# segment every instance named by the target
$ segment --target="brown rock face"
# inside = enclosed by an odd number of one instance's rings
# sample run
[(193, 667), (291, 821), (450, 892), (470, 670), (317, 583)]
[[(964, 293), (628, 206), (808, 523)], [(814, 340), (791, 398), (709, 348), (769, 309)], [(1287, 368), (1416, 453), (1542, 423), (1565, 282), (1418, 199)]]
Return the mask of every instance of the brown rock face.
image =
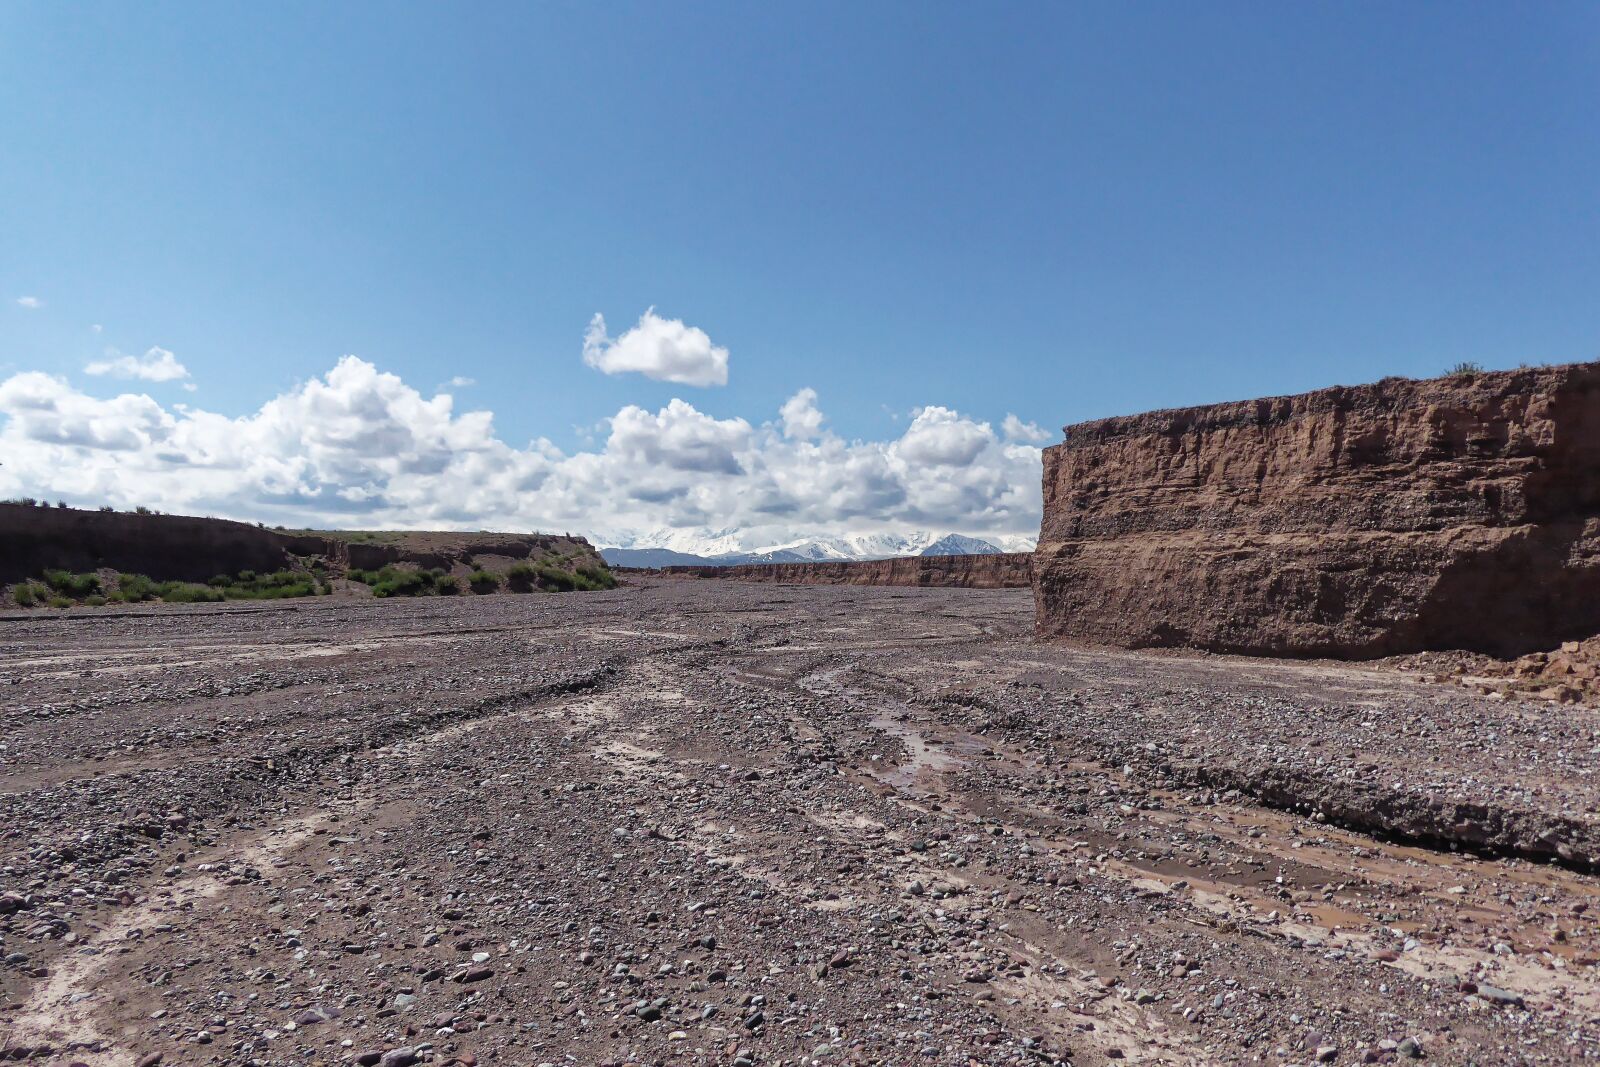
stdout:
[(1421, 381), (1388, 378), (1373, 385), (1100, 420), (1067, 427), (1067, 441), (1044, 451), (1044, 518), (1034, 563), (1037, 632), (1133, 646), (1188, 645), (1233, 652), (1364, 657), (1454, 647), (1510, 656), (1600, 632), (1600, 364), (1579, 364)]
[(868, 561), (760, 564), (728, 566), (675, 566), (663, 568), (663, 573), (690, 576), (795, 584), (959, 587), (970, 588), (1027, 588), (1031, 583), (1030, 553), (1008, 553), (984, 555), (920, 556)]

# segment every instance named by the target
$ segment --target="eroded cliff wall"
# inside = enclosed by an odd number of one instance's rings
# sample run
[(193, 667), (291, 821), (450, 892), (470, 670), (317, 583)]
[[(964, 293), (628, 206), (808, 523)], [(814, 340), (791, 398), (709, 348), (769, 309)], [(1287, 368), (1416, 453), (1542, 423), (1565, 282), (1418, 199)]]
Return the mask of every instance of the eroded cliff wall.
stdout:
[(285, 564), (285, 539), (275, 532), (244, 523), (197, 517), (34, 507), (15, 504), (0, 504), (0, 583), (35, 576), (52, 567), (78, 572), (107, 567), (169, 579), (203, 581), (218, 573), (235, 573), (247, 569), (272, 572)]
[(969, 588), (1024, 588), (1030, 586), (1030, 553), (909, 557), (869, 561), (762, 564), (727, 566), (675, 566), (662, 569), (663, 574), (796, 584), (964, 587)]
[(1371, 385), (1094, 421), (1067, 427), (1066, 441), (1044, 451), (1044, 516), (1034, 564), (1037, 628), (1042, 636), (1066, 636), (1133, 646), (1190, 645), (1224, 651), (1362, 657), (1450, 647), (1513, 655), (1600, 632), (1600, 364), (1578, 364), (1421, 381), (1390, 378)]

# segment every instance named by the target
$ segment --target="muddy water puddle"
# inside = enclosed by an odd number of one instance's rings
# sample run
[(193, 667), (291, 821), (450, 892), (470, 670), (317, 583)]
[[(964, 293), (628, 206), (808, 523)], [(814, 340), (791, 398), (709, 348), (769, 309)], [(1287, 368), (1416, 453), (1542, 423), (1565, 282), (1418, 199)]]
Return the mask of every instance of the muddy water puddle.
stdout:
[[(990, 751), (990, 745), (974, 735), (966, 734), (946, 738), (929, 736), (913, 725), (914, 711), (909, 704), (856, 687), (839, 684), (841, 679), (858, 668), (853, 665), (828, 669), (801, 677), (796, 683), (815, 696), (842, 699), (854, 705), (869, 707), (872, 713), (867, 722), (871, 728), (898, 741), (905, 751), (905, 756), (892, 767), (873, 766), (873, 776), (896, 788), (925, 794), (930, 792), (928, 779), (960, 770), (972, 760)], [(871, 759), (878, 764), (878, 756)]]

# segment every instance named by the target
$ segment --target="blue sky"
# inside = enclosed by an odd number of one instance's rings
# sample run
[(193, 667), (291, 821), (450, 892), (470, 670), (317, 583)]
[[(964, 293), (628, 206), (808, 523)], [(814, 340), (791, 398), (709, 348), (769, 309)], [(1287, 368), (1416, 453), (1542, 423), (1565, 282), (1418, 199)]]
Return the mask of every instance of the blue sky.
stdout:
[[(455, 411), (492, 409), (497, 437), (517, 449), (542, 436), (569, 455), (604, 447), (612, 417), (629, 404), (657, 413), (676, 397), (713, 420), (769, 421), (798, 389), (815, 389), (829, 429), (843, 440), (892, 441), (929, 405), (996, 427), (1008, 413), (1051, 430), (1083, 418), (1439, 371), (1463, 358), (1494, 367), (1600, 355), (1600, 7), (1590, 4), (1043, 4), (173, 5), (10, 3), (0, 18), (0, 375), (39, 371), (101, 400), (129, 391), (239, 419), (355, 355), (427, 396), (454, 377)], [(584, 330), (598, 311), (617, 336), (652, 306), (729, 351), (727, 385), (703, 387), (598, 372), (582, 360)], [(138, 356), (155, 347), (175, 353), (189, 378), (121, 385), (83, 370), (111, 349)]]

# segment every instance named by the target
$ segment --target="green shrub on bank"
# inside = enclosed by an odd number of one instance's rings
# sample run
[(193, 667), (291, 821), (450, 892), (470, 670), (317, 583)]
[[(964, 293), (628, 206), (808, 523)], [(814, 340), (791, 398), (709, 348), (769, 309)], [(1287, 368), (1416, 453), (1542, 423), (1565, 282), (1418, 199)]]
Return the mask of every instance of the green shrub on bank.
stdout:
[(281, 570), (264, 574), (247, 571), (241, 572), (237, 579), (222, 587), (221, 591), (226, 599), (274, 599), (312, 596), (317, 594), (319, 583), (314, 575), (299, 571)]
[[(79, 602), (91, 606), (161, 600), (173, 603), (213, 603), (229, 600), (258, 600), (330, 595), (334, 589), (325, 569), (315, 565), (309, 570), (284, 570), (262, 573), (244, 569), (238, 575), (216, 574), (204, 584), (184, 581), (158, 582), (143, 574), (119, 574), (106, 588), (97, 574), (54, 569), (45, 572), (43, 582), (32, 580), (19, 583), (11, 589), (14, 602), (21, 607), (45, 605), (61, 608)], [(516, 593), (606, 590), (617, 587), (617, 578), (607, 565), (588, 562), (578, 563), (572, 571), (548, 561), (515, 563), (502, 575), (476, 567), (463, 581), (438, 568), (417, 571), (388, 564), (377, 570), (349, 569), (345, 577), (368, 586), (377, 597), (444, 595), (458, 595), (466, 589), (476, 594), (490, 594), (503, 588)]]
[(75, 602), (97, 607), (110, 603), (139, 603), (158, 599), (174, 603), (219, 602), (225, 600), (274, 599), (324, 595), (333, 591), (325, 579), (309, 573), (286, 570), (262, 574), (245, 570), (237, 576), (217, 575), (204, 584), (182, 581), (158, 582), (143, 574), (118, 573), (111, 589), (104, 588), (98, 575), (92, 573), (76, 574), (63, 570), (47, 570), (42, 583), (33, 579), (17, 584), (13, 589), (13, 598), (19, 606), (30, 607), (45, 604), (55, 607), (71, 606)]
[(226, 599), (223, 591), (207, 585), (184, 582), (166, 582), (159, 586), (159, 594), (162, 600), (168, 603), (203, 603), (220, 602)]
[(536, 586), (538, 578), (538, 572), (534, 567), (526, 563), (518, 563), (510, 567), (505, 574), (505, 584), (507, 589), (513, 592), (520, 593), (531, 592)]
[(122, 574), (118, 576), (117, 589), (109, 597), (111, 601), (134, 603), (157, 599), (175, 603), (219, 602), (225, 600), (253, 600), (303, 597), (316, 595), (320, 588), (312, 575), (286, 570), (264, 574), (244, 570), (239, 576), (217, 575), (204, 584), (179, 581), (156, 582), (143, 574)]
[[(548, 563), (517, 562), (500, 575), (477, 567), (465, 579), (467, 588), (476, 594), (490, 594), (502, 588), (514, 593), (527, 593), (539, 590), (560, 592), (614, 589), (618, 583), (614, 573), (604, 564), (585, 563), (570, 571)], [(460, 581), (437, 568), (425, 571), (403, 569), (394, 565), (386, 565), (378, 570), (351, 568), (345, 572), (349, 580), (369, 586), (375, 596), (387, 597), (396, 596), (451, 595), (461, 592)]]
[(387, 565), (377, 571), (355, 569), (347, 573), (351, 579), (369, 585), (374, 596), (380, 597), (432, 595), (441, 592), (440, 582), (448, 582), (452, 587), (449, 592), (455, 592), (453, 579), (449, 579), (442, 570), (414, 571)]
[(538, 576), (539, 585), (543, 588), (552, 591), (570, 591), (578, 589), (578, 580), (575, 574), (547, 564), (539, 564), (534, 568)]
[(589, 590), (603, 590), (616, 588), (617, 580), (613, 572), (607, 566), (590, 564), (577, 566), (576, 573), (579, 588)]
[(509, 568), (506, 574), (506, 587), (514, 592), (524, 593), (538, 589), (555, 592), (604, 590), (615, 588), (617, 584), (616, 576), (607, 567), (590, 564), (579, 565), (574, 572), (546, 563), (518, 563)]
[(158, 585), (145, 575), (139, 574), (118, 574), (117, 588), (111, 595), (112, 601), (134, 603), (150, 600), (160, 595)]
[(376, 597), (415, 596), (426, 595), (432, 592), (432, 583), (426, 575), (420, 572), (401, 571), (389, 578), (381, 579), (371, 586), (372, 595)]
[(80, 599), (86, 596), (101, 593), (101, 584), (98, 575), (91, 573), (76, 574), (63, 570), (45, 570), (44, 575), (45, 583), (54, 591), (66, 597)]

